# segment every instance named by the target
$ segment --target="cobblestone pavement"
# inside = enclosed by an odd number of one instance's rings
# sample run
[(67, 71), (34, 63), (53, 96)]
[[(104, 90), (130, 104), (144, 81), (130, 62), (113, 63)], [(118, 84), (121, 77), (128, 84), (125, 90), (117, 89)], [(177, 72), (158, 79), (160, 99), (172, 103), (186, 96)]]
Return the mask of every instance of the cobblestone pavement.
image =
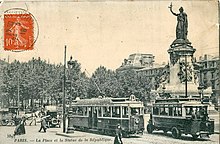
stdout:
[[(114, 140), (114, 137), (103, 135), (98, 135), (98, 134), (82, 132), (76, 131), (67, 137), (58, 135), (56, 135), (58, 132), (62, 133), (62, 128), (52, 128), (48, 129), (46, 133), (40, 132), (38, 132), (40, 126), (38, 123), (37, 126), (26, 126), (26, 134), (13, 137), (13, 133), (15, 128), (14, 126), (0, 126), (0, 144), (4, 144), (25, 143), (35, 143), (39, 144), (43, 143), (48, 144), (64, 143), (64, 144), (68, 143), (74, 144), (72, 143), (79, 144), (113, 144)], [(219, 135), (217, 134), (212, 135), (209, 139), (203, 139), (193, 140), (191, 136), (188, 136), (182, 135), (181, 139), (176, 139), (172, 138), (170, 133), (168, 131), (168, 134), (164, 134), (162, 133), (164, 132), (160, 131), (158, 132), (154, 132), (154, 134), (150, 134), (144, 133), (144, 135), (140, 136), (134, 136), (130, 138), (123, 138), (123, 140), (124, 144), (193, 144), (218, 144), (219, 142)]]

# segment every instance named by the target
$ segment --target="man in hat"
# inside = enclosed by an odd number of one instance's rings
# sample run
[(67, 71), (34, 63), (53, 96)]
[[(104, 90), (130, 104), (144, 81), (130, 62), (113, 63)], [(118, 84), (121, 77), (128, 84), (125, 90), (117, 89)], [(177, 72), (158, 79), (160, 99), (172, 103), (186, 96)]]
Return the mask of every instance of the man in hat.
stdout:
[(46, 132), (47, 126), (46, 118), (49, 116), (43, 116), (41, 119), (41, 126), (39, 131), (40, 133), (43, 128), (44, 132)]
[(114, 144), (123, 144), (122, 140), (122, 136), (121, 127), (119, 123), (116, 128), (116, 135), (114, 140)]

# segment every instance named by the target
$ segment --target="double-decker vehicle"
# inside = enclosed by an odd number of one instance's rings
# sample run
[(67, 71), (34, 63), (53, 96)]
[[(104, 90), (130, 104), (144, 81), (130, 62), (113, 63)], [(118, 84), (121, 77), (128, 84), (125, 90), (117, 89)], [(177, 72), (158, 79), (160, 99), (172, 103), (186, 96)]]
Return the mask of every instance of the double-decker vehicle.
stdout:
[(212, 134), (214, 133), (214, 120), (210, 119), (209, 119), (208, 115), (207, 110), (208, 105), (204, 104), (203, 105), (199, 99), (184, 98), (174, 99), (176, 98), (172, 98), (168, 99), (157, 99), (153, 105), (152, 112), (150, 115), (150, 118), (148, 122), (147, 129), (148, 133), (152, 133), (155, 130), (162, 130), (166, 133), (167, 131), (171, 131), (174, 138), (178, 138), (183, 134), (191, 134), (194, 138), (206, 136), (207, 137)]
[(101, 98), (103, 97), (88, 99), (81, 99), (74, 101), (69, 108), (68, 119), (68, 127), (71, 128), (75, 128), (81, 130), (96, 130), (104, 134), (111, 135), (116, 132), (115, 131), (117, 124), (120, 124), (122, 129), (122, 135), (125, 137), (129, 137), (130, 135), (137, 134), (143, 134), (144, 127), (143, 108), (143, 104), (142, 102), (137, 100), (134, 95), (131, 95), (130, 98)]

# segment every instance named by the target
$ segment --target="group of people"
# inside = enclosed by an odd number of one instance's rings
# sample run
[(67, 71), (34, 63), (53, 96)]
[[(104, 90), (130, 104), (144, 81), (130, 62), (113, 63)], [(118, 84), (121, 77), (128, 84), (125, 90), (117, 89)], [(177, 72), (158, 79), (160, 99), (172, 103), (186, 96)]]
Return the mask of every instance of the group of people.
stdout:
[[(26, 121), (27, 119), (31, 118), (31, 122), (28, 124), (31, 126), (33, 122), (35, 126), (37, 122), (36, 118), (38, 117), (36, 113), (32, 113), (30, 117), (24, 116), (21, 118), (18, 117), (14, 118), (15, 124), (16, 126), (14, 132), (14, 136), (17, 135), (21, 135), (26, 133), (25, 129)], [(47, 116), (41, 115), (41, 126), (39, 130), (40, 133), (42, 130), (42, 128), (45, 133), (46, 131), (48, 126), (47, 125), (47, 120), (46, 120), (50, 115)]]
[[(25, 125), (26, 121), (28, 118), (28, 117), (23, 116), (17, 124), (14, 131), (14, 136), (17, 135), (21, 135), (26, 133), (25, 129)], [(114, 140), (114, 144), (123, 144), (122, 139), (122, 130), (120, 124), (118, 124), (116, 128), (115, 134), (116, 133)], [(51, 115), (45, 116), (42, 115), (41, 118), (41, 126), (39, 130), (40, 133), (43, 129), (43, 132), (46, 132), (48, 125), (47, 127), (47, 123), (46, 119)], [(32, 116), (32, 120), (29, 125), (33, 124), (31, 123), (34, 122), (36, 126), (36, 119), (37, 115), (35, 114), (30, 115)]]

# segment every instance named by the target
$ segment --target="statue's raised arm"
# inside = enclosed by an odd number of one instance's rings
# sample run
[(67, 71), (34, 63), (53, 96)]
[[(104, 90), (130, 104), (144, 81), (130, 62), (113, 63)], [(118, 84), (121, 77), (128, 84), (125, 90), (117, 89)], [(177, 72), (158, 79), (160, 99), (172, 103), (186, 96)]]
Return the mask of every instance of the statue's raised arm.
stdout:
[(168, 7), (173, 15), (177, 16), (177, 20), (176, 33), (176, 39), (180, 39), (187, 40), (188, 26), (187, 15), (184, 11), (183, 7), (180, 7), (179, 10), (180, 14), (179, 12), (178, 14), (173, 12), (172, 7), (172, 2), (169, 7)]
[(172, 9), (172, 2), (168, 8), (170, 8), (171, 13), (176, 16), (178, 16), (178, 14), (174, 13)]

